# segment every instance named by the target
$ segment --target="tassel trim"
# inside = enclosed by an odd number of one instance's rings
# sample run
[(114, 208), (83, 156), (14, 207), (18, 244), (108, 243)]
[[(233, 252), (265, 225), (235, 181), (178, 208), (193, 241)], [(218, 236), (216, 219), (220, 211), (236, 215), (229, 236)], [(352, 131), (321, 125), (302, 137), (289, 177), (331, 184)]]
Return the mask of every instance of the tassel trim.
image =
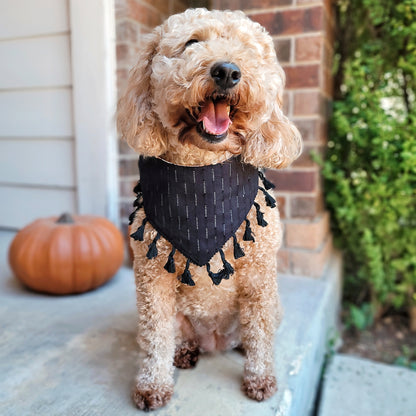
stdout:
[(146, 256), (148, 259), (152, 259), (156, 257), (157, 257), (158, 253), (157, 247), (156, 245), (161, 236), (158, 232), (156, 236), (154, 239), (151, 244), (148, 245), (148, 249), (149, 248), (147, 253)]
[(144, 218), (142, 222), (142, 224), (135, 232), (130, 235), (130, 237), (137, 241), (143, 241), (144, 237), (144, 234), (145, 226), (148, 220), (146, 219), (148, 218)]
[(259, 187), (259, 188), (263, 193), (265, 197), (266, 205), (272, 208), (275, 208), (276, 206), (276, 201), (263, 187)]
[(275, 187), (275, 185), (265, 177), (264, 173), (260, 171), (258, 171), (258, 174), (263, 183), (265, 189), (267, 190), (274, 189)]
[(137, 194), (142, 193), (142, 190), (140, 181), (138, 181), (133, 190), (134, 193)]
[[(212, 272), (209, 263), (206, 264), (206, 270), (214, 285), (219, 285), (223, 279), (229, 279), (234, 272), (232, 265), (226, 260), (224, 252), (221, 248), (219, 251), (223, 264), (223, 268), (216, 273)], [(276, 200), (266, 191), (276, 187), (265, 177), (264, 173), (259, 171), (258, 174), (263, 183), (264, 187), (259, 186), (259, 189), (263, 192), (267, 206), (272, 208), (276, 207)], [(129, 215), (129, 225), (133, 223), (137, 211), (143, 207), (141, 184), (138, 182), (133, 191), (138, 195), (132, 206), (137, 208)], [(182, 283), (192, 287), (196, 285), (189, 270), (190, 266), (190, 259), (187, 259), (186, 265), (184, 271), (178, 278)], [(177, 248), (173, 247), (163, 268), (169, 273), (176, 273), (176, 269), (174, 257)], [(161, 236), (158, 232), (156, 236), (148, 247), (148, 251), (146, 255), (147, 259), (152, 259), (158, 256), (157, 243)], [(144, 236), (145, 226), (148, 221), (145, 216), (141, 225), (135, 232), (129, 236), (135, 240), (144, 241)], [(236, 235), (232, 235), (233, 241), (233, 249), (234, 258), (238, 259), (245, 256), (245, 254), (237, 240)], [(247, 218), (245, 220), (246, 226), (242, 240), (256, 242), (252, 231), (250, 222)], [(256, 217), (258, 225), (264, 227), (268, 225), (258, 203), (254, 202), (256, 210)]]
[(244, 232), (243, 240), (246, 241), (251, 241), (255, 242), (254, 236), (250, 226), (250, 221), (247, 219), (245, 219), (246, 225), (245, 234)]
[(138, 210), (137, 209), (133, 211), (129, 216), (129, 225), (131, 225), (134, 221), (136, 214)]
[(236, 237), (234, 233), (233, 238), (234, 259), (238, 259), (245, 256), (245, 254), (238, 242)]
[(214, 285), (219, 285), (223, 279), (222, 270), (216, 273), (215, 273), (211, 271), (209, 263), (206, 264), (206, 269), (208, 274), (212, 281)]
[(214, 285), (219, 285), (223, 279), (229, 279), (230, 276), (234, 273), (234, 269), (230, 263), (225, 259), (225, 255), (222, 249), (219, 250), (219, 251), (223, 265), (223, 269), (215, 273), (211, 271), (211, 269), (209, 263), (207, 263), (206, 267), (208, 274), (212, 281)]
[(189, 286), (195, 286), (195, 282), (193, 281), (192, 276), (189, 270), (190, 265), (190, 261), (188, 258), (187, 261), (185, 269), (180, 278), (181, 283), (185, 284)]
[(139, 181), (136, 185), (133, 190), (133, 192), (137, 195), (135, 201), (133, 202), (133, 206), (137, 208), (129, 215), (129, 224), (130, 226), (133, 222), (135, 218), (136, 214), (139, 209), (143, 208), (143, 198), (141, 185)]
[(234, 274), (234, 270), (231, 264), (225, 259), (225, 255), (222, 249), (220, 249), (219, 252), (223, 263), (224, 269), (223, 269), (227, 277), (223, 277), (226, 279), (228, 279), (230, 275)]
[(137, 208), (135, 209), (138, 210), (142, 208), (143, 206), (143, 201), (140, 201), (139, 197), (133, 202), (133, 206)]
[(174, 259), (174, 255), (176, 251), (175, 247), (172, 246), (172, 249), (168, 257), (168, 259), (164, 267), (165, 270), (170, 273), (175, 273), (176, 271), (175, 263)]
[(264, 213), (260, 211), (260, 206), (258, 203), (254, 202), (254, 207), (255, 205), (256, 211), (257, 223), (262, 227), (266, 227), (268, 224), (266, 220), (264, 218)]

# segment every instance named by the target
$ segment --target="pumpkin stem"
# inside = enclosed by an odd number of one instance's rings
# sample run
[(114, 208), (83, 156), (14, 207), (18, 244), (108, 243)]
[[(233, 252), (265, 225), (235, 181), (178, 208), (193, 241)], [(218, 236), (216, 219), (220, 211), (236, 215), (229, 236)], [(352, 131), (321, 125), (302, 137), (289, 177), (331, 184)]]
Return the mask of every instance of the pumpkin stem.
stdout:
[(75, 222), (71, 214), (67, 213), (63, 213), (56, 222), (57, 223), (67, 224), (71, 224)]

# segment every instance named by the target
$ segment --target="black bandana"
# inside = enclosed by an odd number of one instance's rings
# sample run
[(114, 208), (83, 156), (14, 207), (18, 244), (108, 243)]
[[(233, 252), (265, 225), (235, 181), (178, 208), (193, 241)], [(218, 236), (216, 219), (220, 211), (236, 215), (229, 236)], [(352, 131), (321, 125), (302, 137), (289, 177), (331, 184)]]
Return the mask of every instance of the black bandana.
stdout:
[[(139, 158), (140, 182), (136, 187), (137, 198), (135, 202), (136, 210), (144, 207), (146, 217), (141, 226), (131, 237), (137, 240), (143, 240), (144, 227), (148, 221), (159, 233), (149, 247), (147, 257), (151, 259), (157, 256), (156, 242), (162, 236), (172, 244), (172, 251), (168, 257), (165, 269), (172, 273), (176, 272), (173, 257), (176, 249), (187, 258), (187, 265), (181, 279), (183, 283), (194, 285), (189, 270), (189, 263), (207, 267), (208, 274), (216, 285), (224, 278), (228, 278), (234, 271), (231, 265), (226, 260), (221, 247), (233, 236), (234, 242), (234, 258), (245, 256), (234, 234), (245, 220), (246, 230), (244, 240), (254, 241), (247, 215), (254, 203), (257, 210), (257, 221), (262, 227), (267, 225), (259, 206), (255, 201), (256, 196), (259, 189), (263, 191), (269, 206), (275, 206), (275, 201), (267, 192), (272, 186), (256, 168), (241, 162), (239, 158), (233, 158), (225, 162), (214, 165), (195, 167), (178, 166), (156, 158)], [(219, 251), (225, 268), (217, 273), (210, 272), (209, 261)], [(266, 189), (258, 186), (258, 174), (262, 178)], [(134, 212), (129, 220), (134, 219)]]

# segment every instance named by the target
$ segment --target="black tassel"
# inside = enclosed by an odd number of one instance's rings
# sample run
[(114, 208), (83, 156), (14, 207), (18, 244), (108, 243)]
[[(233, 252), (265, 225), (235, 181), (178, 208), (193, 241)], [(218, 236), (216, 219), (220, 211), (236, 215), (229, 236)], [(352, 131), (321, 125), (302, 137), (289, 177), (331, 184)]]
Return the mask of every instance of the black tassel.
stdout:
[(255, 241), (250, 225), (250, 221), (247, 219), (245, 219), (246, 223), (246, 227), (245, 232), (243, 238), (244, 241), (251, 241), (255, 242)]
[(175, 263), (174, 259), (174, 255), (176, 251), (175, 247), (172, 246), (172, 250), (169, 255), (168, 258), (168, 259), (164, 267), (166, 271), (167, 271), (170, 273), (175, 273), (176, 271)]
[(264, 194), (266, 203), (269, 207), (274, 208), (276, 207), (276, 201), (264, 188), (260, 187), (259, 188)]
[(234, 274), (234, 270), (230, 263), (225, 259), (224, 251), (221, 248), (219, 251), (223, 264), (224, 268), (219, 271), (215, 273), (211, 271), (209, 263), (208, 262), (206, 266), (208, 274), (212, 281), (214, 285), (219, 285), (223, 279), (229, 279), (230, 275)]
[(234, 258), (237, 259), (238, 259), (245, 256), (245, 254), (241, 247), (237, 241), (237, 239), (235, 235), (233, 235), (234, 251)]
[(212, 281), (214, 285), (219, 285), (224, 277), (223, 269), (217, 273), (214, 273), (211, 271), (209, 263), (208, 264), (207, 262), (206, 267), (208, 274)]
[(191, 286), (195, 286), (195, 283), (192, 278), (191, 274), (189, 270), (190, 262), (190, 261), (188, 258), (185, 269), (183, 273), (180, 278), (181, 282), (182, 283)]
[(230, 275), (234, 274), (234, 270), (231, 264), (225, 259), (225, 255), (222, 249), (219, 250), (219, 251), (221, 258), (223, 262), (224, 270), (226, 275), (225, 279), (228, 279)]
[(147, 258), (150, 259), (157, 257), (158, 253), (157, 247), (156, 244), (159, 239), (160, 239), (160, 235), (158, 232), (156, 236), (154, 239), (151, 244), (148, 245), (149, 250), (148, 251), (146, 255)]
[(254, 202), (254, 205), (256, 209), (256, 214), (258, 226), (259, 225), (263, 227), (265, 227), (268, 225), (267, 221), (264, 220), (264, 213), (260, 211), (260, 206), (258, 203)]
[(144, 237), (144, 232), (145, 226), (147, 222), (147, 218), (144, 218), (141, 226), (135, 232), (130, 235), (134, 240), (143, 241)]
[(133, 211), (129, 216), (129, 224), (130, 226), (133, 222), (135, 218), (136, 212), (137, 214), (137, 209)]
[(275, 185), (266, 178), (263, 172), (259, 171), (258, 172), (259, 176), (263, 183), (265, 189), (267, 190), (274, 189), (275, 187)]
[(133, 190), (134, 193), (137, 194), (142, 192), (141, 184), (139, 180)]
[(142, 197), (140, 196), (139, 195), (133, 203), (133, 205), (135, 208), (136, 206), (138, 210), (139, 209), (143, 207), (143, 201), (139, 199)]

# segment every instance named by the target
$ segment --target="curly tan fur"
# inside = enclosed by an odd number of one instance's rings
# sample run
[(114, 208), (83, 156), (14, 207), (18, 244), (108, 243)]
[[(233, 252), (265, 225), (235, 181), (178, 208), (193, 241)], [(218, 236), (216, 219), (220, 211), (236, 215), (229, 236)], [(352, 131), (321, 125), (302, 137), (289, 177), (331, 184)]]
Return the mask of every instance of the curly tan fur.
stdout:
[(184, 341), (180, 346), (176, 348), (174, 362), (175, 367), (183, 369), (187, 369), (195, 367), (199, 358), (199, 346), (197, 341)]
[[(137, 64), (131, 71), (126, 93), (119, 102), (118, 117), (119, 130), (132, 148), (141, 155), (160, 157), (175, 164), (193, 166), (219, 163), (239, 153), (245, 162), (258, 167), (281, 168), (289, 165), (301, 153), (301, 139), (297, 130), (282, 113), (282, 97), (285, 80), (283, 71), (277, 61), (272, 40), (263, 28), (250, 20), (241, 12), (224, 12), (195, 9), (171, 17), (151, 33), (144, 44)], [(149, 226), (145, 229), (144, 242), (132, 241), (139, 321), (138, 341), (142, 352), (140, 369), (136, 381), (134, 400), (139, 408), (152, 409), (164, 405), (170, 397), (173, 387), (173, 364), (188, 367), (196, 362), (197, 352), (224, 350), (242, 345), (246, 355), (243, 388), (248, 397), (259, 401), (270, 397), (276, 389), (273, 365), (273, 338), (280, 316), (276, 277), (277, 271), (276, 256), (282, 237), (278, 210), (268, 208), (261, 193), (256, 199), (269, 225), (264, 228), (256, 225), (256, 211), (253, 206), (247, 217), (253, 226), (256, 243), (242, 241), (243, 226), (235, 233), (246, 255), (234, 261), (232, 238), (224, 245), (223, 251), (235, 270), (234, 276), (217, 286), (213, 285), (205, 269), (191, 264), (190, 271), (196, 284), (192, 287), (181, 284), (175, 275), (167, 273), (163, 267), (172, 246), (162, 238), (157, 241), (159, 256), (151, 260), (146, 259), (146, 253), (157, 232)], [(213, 142), (205, 139), (197, 131), (195, 114), (204, 102), (217, 94), (215, 83), (210, 75), (211, 69), (216, 62), (233, 62), (241, 71), (241, 80), (226, 95), (232, 112), (232, 122), (224, 139)], [(184, 270), (186, 259), (176, 251), (175, 260), (177, 272)], [(221, 258), (217, 252), (210, 264), (214, 272), (222, 268)], [(131, 228), (136, 230), (146, 214), (140, 209)], [(186, 46), (191, 38), (198, 41)]]
[(261, 376), (259, 377), (246, 377), (243, 383), (242, 388), (243, 392), (250, 398), (258, 401), (262, 401), (272, 396), (277, 390), (277, 384), (275, 376)]

